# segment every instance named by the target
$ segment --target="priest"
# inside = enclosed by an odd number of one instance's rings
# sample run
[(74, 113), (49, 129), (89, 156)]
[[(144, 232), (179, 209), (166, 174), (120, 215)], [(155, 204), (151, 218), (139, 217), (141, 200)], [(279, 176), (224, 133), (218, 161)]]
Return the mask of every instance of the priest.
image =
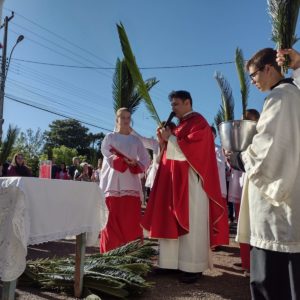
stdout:
[(195, 282), (205, 270), (211, 266), (210, 257), (210, 247), (228, 243), (229, 237), (226, 204), (221, 195), (215, 151), (214, 139), (210, 126), (202, 115), (192, 111), (192, 97), (188, 91), (173, 91), (169, 96), (173, 112), (179, 120), (179, 125), (172, 131), (168, 126), (158, 129), (157, 135), (161, 145), (165, 144), (160, 164), (150, 196), (146, 211), (142, 223), (143, 227), (148, 230), (150, 237), (159, 239), (159, 267), (165, 269), (173, 269), (182, 271), (181, 281), (187, 283)]

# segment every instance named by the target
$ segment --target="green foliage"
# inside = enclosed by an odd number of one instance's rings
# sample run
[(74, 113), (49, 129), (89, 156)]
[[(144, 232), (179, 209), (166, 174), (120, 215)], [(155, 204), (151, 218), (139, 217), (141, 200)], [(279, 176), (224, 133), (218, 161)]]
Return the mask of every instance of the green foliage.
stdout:
[(18, 127), (14, 127), (11, 125), (10, 124), (5, 138), (3, 142), (1, 140), (0, 143), (0, 165), (1, 165), (6, 162), (11, 153), (13, 149), (13, 147), (16, 141), (19, 130)]
[(248, 102), (249, 90), (249, 78), (246, 73), (245, 69), (243, 53), (241, 49), (237, 48), (236, 51), (235, 59), (235, 63), (237, 71), (240, 84), (240, 89), (242, 101), (243, 120), (245, 117)]
[[(148, 288), (153, 286), (152, 282), (147, 282), (142, 276), (146, 275), (150, 270), (152, 266), (152, 258), (157, 255), (157, 251), (152, 247), (157, 247), (157, 242), (147, 240), (143, 243), (138, 240), (104, 254), (98, 254), (87, 256), (85, 260), (84, 271), (84, 288), (93, 290), (96, 293), (104, 293), (116, 297), (123, 298), (132, 295), (137, 295), (141, 294)], [(74, 258), (65, 258), (41, 259), (34, 261), (27, 261), (27, 266), (24, 274), (21, 278), (21, 283), (28, 283), (33, 282), (42, 287), (57, 289), (57, 287), (72, 288), (74, 284), (74, 279), (73, 277), (75, 269), (74, 265), (75, 263)]]
[(121, 22), (117, 27), (120, 41), (125, 60), (131, 75), (134, 83), (137, 87), (139, 93), (144, 100), (147, 108), (150, 113), (152, 117), (160, 126), (161, 122), (156, 110), (152, 101), (146, 85), (143, 79), (137, 64), (128, 39), (125, 29)]
[(33, 176), (37, 176), (39, 168), (39, 158), (42, 152), (44, 144), (44, 134), (39, 127), (35, 133), (32, 129), (28, 129), (24, 132), (21, 132), (16, 141), (12, 152), (9, 159), (12, 159), (13, 155), (18, 152), (23, 153), (27, 166), (31, 169)]
[[(115, 71), (113, 79), (113, 89), (114, 111), (116, 112), (119, 108), (124, 107), (128, 108), (131, 113), (134, 113), (140, 103), (142, 99), (142, 95), (140, 95), (137, 87), (134, 83), (126, 62), (125, 59), (121, 60), (117, 59)], [(147, 80), (145, 82), (148, 91), (158, 82), (155, 78), (151, 78)]]
[(221, 96), (222, 104), (218, 113), (216, 117), (219, 121), (221, 118), (223, 122), (224, 121), (234, 120), (234, 99), (232, 94), (232, 90), (229, 83), (226, 79), (220, 72), (216, 72), (214, 76), (217, 81), (218, 84), (221, 91)]
[[(277, 49), (284, 49), (291, 48), (296, 42), (298, 40), (295, 33), (299, 11), (300, 4), (300, 0), (268, 0), (268, 11), (271, 18), (272, 26), (272, 39), (277, 45)], [(283, 66), (283, 72), (287, 73), (289, 61)]]

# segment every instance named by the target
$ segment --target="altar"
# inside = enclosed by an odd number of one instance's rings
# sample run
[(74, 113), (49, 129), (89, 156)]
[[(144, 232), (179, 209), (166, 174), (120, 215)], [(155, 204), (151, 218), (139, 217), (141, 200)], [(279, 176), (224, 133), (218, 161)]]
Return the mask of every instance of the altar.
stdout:
[(108, 211), (103, 193), (96, 183), (65, 180), (57, 180), (23, 177), (1, 177), (0, 182), (0, 278), (4, 284), (2, 294), (2, 299), (12, 299), (17, 278), (24, 272), (26, 265), (27, 246), (65, 238), (70, 235), (76, 235), (76, 255), (75, 296), (79, 298), (82, 291), (83, 267), (83, 260), (85, 252), (85, 244), (92, 247), (96, 244), (100, 230), (105, 227), (108, 216)]

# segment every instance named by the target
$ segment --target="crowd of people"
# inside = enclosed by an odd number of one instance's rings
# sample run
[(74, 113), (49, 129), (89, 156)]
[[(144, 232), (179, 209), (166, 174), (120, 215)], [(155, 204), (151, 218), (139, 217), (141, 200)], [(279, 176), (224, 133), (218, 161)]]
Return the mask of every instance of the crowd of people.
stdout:
[[(238, 223), (237, 240), (240, 244), (242, 267), (250, 273), (250, 286), (253, 299), (300, 299), (300, 253), (300, 140), (300, 53), (292, 49), (276, 51), (268, 47), (257, 52), (247, 63), (246, 68), (253, 84), (262, 92), (271, 91), (266, 98), (261, 114), (252, 109), (248, 109), (244, 119), (257, 122), (257, 132), (247, 150), (242, 152), (226, 151), (215, 144), (216, 132), (201, 114), (193, 111), (193, 99), (189, 92), (181, 90), (171, 92), (169, 96), (171, 109), (178, 120), (178, 126), (173, 123), (162, 124), (157, 130), (157, 139), (145, 138), (131, 128), (131, 114), (128, 108), (120, 108), (116, 114), (116, 128), (104, 138), (101, 148), (103, 159), (99, 159), (97, 169), (93, 170), (89, 164), (74, 156), (72, 165), (68, 167), (63, 163), (58, 167), (54, 164), (52, 168), (52, 178), (97, 182), (104, 193), (109, 213), (108, 223), (100, 234), (100, 253), (105, 252), (144, 236), (146, 231), (148, 237), (159, 240), (158, 271), (178, 270), (180, 282), (189, 283), (196, 282), (205, 270), (212, 267), (211, 250), (229, 243), (229, 224), (235, 219)], [(31, 176), (30, 170), (25, 164), (23, 155), (17, 152), (4, 176)], [(286, 54), (290, 57), (290, 68), (294, 69), (293, 79), (283, 77), (280, 67), (286, 60)], [(141, 178), (146, 175), (146, 186), (150, 191), (145, 212), (142, 216), (141, 205), (144, 196)], [(153, 157), (151, 165), (147, 148), (152, 151)]]

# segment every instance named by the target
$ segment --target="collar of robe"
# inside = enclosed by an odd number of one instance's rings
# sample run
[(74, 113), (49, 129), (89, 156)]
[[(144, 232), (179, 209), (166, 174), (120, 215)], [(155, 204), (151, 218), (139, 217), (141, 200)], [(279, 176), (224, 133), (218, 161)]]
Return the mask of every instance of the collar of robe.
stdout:
[(285, 78), (279, 81), (274, 85), (271, 87), (271, 90), (273, 90), (273, 89), (281, 84), (287, 83), (291, 84), (295, 86), (293, 78)]

